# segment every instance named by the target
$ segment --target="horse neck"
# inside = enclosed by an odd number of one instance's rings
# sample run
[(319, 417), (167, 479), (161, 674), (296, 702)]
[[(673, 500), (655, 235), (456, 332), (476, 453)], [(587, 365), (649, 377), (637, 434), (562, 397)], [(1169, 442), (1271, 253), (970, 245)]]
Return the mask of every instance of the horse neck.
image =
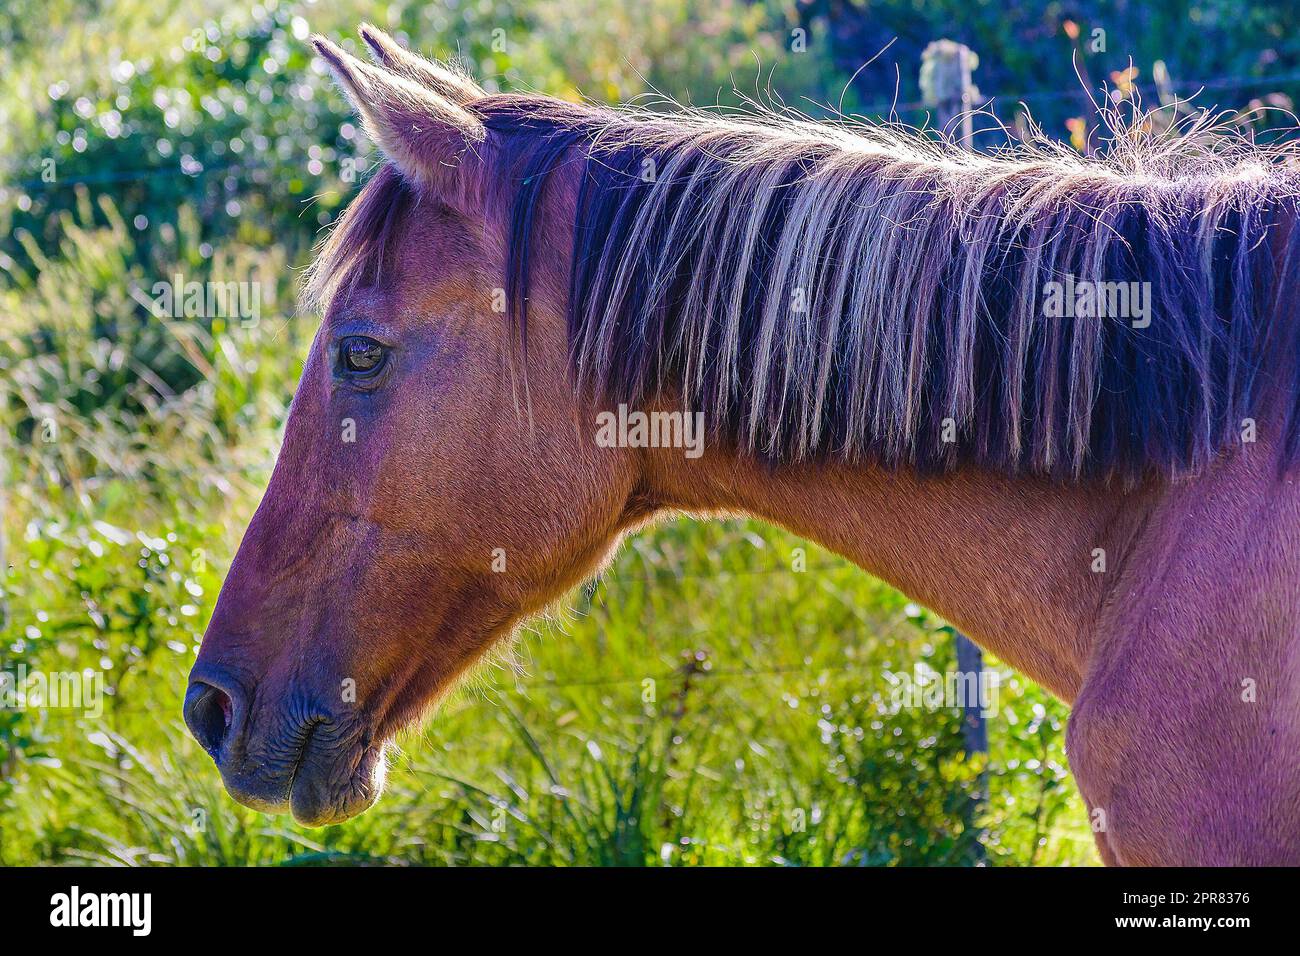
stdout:
[[(1136, 521), (1124, 519), (1142, 506), (1141, 496), (979, 472), (962, 472), (935, 479), (838, 464), (773, 466), (715, 449), (692, 461), (678, 450), (662, 449), (648, 454), (645, 485), (658, 506), (702, 514), (745, 514), (774, 523), (842, 555), (947, 619), (977, 641), (1069, 702), (1081, 684), (1094, 639), (1097, 619), (1130, 545)], [(1096, 570), (1097, 548), (1104, 552), (1105, 571)]]

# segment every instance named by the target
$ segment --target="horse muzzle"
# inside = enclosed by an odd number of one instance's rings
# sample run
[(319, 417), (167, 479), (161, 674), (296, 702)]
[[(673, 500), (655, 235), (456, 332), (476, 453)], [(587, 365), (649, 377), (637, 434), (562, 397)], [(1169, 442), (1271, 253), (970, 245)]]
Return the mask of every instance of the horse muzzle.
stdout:
[(228, 794), (242, 805), (263, 813), (291, 813), (296, 822), (311, 828), (340, 823), (370, 808), (382, 791), (386, 766), (385, 747), (360, 731), (354, 720), (341, 719), (309, 708), (282, 707), (278, 712), (253, 719), (250, 699), (238, 682), (222, 673), (195, 665), (182, 709), (188, 729), (217, 765)]

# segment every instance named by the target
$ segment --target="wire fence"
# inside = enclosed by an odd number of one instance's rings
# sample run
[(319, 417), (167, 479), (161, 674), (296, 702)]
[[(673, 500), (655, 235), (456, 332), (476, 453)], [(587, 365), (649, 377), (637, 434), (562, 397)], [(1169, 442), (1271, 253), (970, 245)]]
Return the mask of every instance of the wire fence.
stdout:
[[(1170, 91), (1194, 96), (1202, 91), (1243, 89), (1255, 86), (1266, 86), (1276, 84), (1300, 83), (1300, 71), (1290, 71), (1267, 76), (1251, 77), (1238, 75), (1220, 77), (1202, 81), (1172, 81), (1166, 86)], [(1089, 89), (1080, 84), (1071, 88), (1033, 91), (1011, 95), (992, 94), (983, 98), (986, 103), (1003, 102), (1025, 103), (1046, 100), (1077, 99), (1090, 106)], [(879, 101), (858, 110), (862, 115), (888, 115), (891, 111), (914, 112), (927, 111), (932, 108), (922, 101), (914, 101), (897, 104)]]
[[(876, 679), (878, 689), (893, 688), (890, 676), (899, 673), (896, 669), (882, 667), (865, 662), (846, 662), (815, 665), (760, 667), (709, 667), (700, 663), (640, 674), (629, 673), (580, 679), (564, 679), (515, 675), (510, 682), (514, 691), (527, 695), (530, 691), (589, 690), (621, 687), (645, 689), (649, 681), (656, 687), (656, 700), (647, 702), (635, 695), (639, 707), (659, 704), (671, 706), (683, 679), (692, 681), (693, 689), (698, 690), (699, 682), (749, 682), (771, 678), (794, 678), (822, 683), (828, 679)], [(443, 710), (442, 717), (449, 719), (484, 706), (496, 707), (512, 688), (494, 684), (487, 690), (480, 688), (475, 692), (459, 691), (457, 700)], [(157, 701), (128, 704), (111, 695), (103, 698), (103, 715), (89, 719), (106, 719), (106, 715), (137, 716), (159, 716)], [(31, 707), (43, 716), (83, 720), (88, 718), (83, 707)], [(659, 686), (668, 687), (670, 692), (658, 698)], [(4, 673), (4, 665), (0, 663), (0, 673)]]
[[(618, 595), (638, 587), (647, 591), (690, 583), (700, 588), (739, 579), (779, 577), (805, 583), (816, 583), (822, 575), (841, 575), (866, 582), (867, 574), (844, 559), (758, 567), (714, 568), (704, 572), (637, 572), (626, 569), (597, 577), (586, 587), (586, 607), (568, 613), (582, 615), (599, 612), (607, 600), (599, 595)], [(58, 640), (71, 630), (110, 635), (127, 635), (177, 616), (175, 607), (162, 608), (152, 615), (134, 615), (131, 608), (93, 600), (51, 605), (24, 601), (17, 607), (12, 601), (4, 608), (6, 629), (15, 634), (34, 626), (46, 640)], [(861, 662), (848, 661), (780, 667), (714, 667), (711, 662), (687, 663), (700, 677), (722, 680), (748, 680), (777, 676), (811, 677), (863, 671)], [(671, 681), (681, 676), (681, 667), (668, 671), (647, 670), (634, 673), (605, 674), (570, 680), (512, 675), (516, 686), (555, 689), (594, 688), (641, 685), (647, 680)], [(901, 625), (904, 619), (914, 622), (921, 615), (907, 607), (897, 620), (879, 622), (888, 627)], [(565, 627), (564, 613), (545, 619), (545, 626)], [(196, 609), (203, 595), (191, 595), (197, 612), (190, 618), (197, 622), (205, 618)], [(171, 639), (194, 640), (195, 632), (170, 635)], [(163, 634), (158, 643), (165, 644), (169, 635)]]

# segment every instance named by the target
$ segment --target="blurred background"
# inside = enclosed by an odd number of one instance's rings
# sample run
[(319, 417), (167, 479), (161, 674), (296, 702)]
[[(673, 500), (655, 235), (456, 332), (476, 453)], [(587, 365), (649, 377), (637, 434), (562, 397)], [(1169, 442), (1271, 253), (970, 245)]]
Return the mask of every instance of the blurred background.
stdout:
[[(580, 592), (454, 696), (425, 730), (404, 737), (386, 795), (373, 811), (344, 825), (314, 832), (237, 807), (179, 720), (184, 681), (229, 561), (268, 477), (286, 410), (318, 318), (295, 311), (295, 287), (315, 241), (357, 191), (376, 159), (305, 40), (312, 31), (340, 38), (356, 53), (355, 25), (368, 19), (427, 55), (460, 56), (489, 90), (535, 90), (614, 103), (655, 93), (703, 106), (759, 97), (826, 118), (837, 111), (934, 127), (945, 109), (920, 82), (922, 55), (932, 40), (952, 38), (975, 52), (973, 105), (991, 103), (1002, 123), (978, 116), (971, 145), (991, 149), (1034, 128), (1086, 152), (1101, 144), (1088, 92), (1119, 110), (1165, 104), (1164, 123), (1197, 107), (1226, 109), (1228, 124), (1277, 137), (1300, 84), (1300, 8), (1289, 0), (1016, 3), (1002, 0), (448, 0), (437, 3), (3, 0), (0, 24), (0, 674), (84, 672), (101, 675), (103, 712), (0, 699), (0, 864), (400, 864), (1095, 865), (1087, 816), (1066, 770), (1063, 705), (988, 658), (997, 701), (975, 746), (960, 710), (900, 696), (900, 687), (956, 667), (953, 631), (892, 590), (816, 547), (759, 523), (670, 523), (630, 541), (609, 573)], [(263, 296), (256, 319), (151, 314), (140, 293), (181, 274), (187, 282), (256, 282)]]

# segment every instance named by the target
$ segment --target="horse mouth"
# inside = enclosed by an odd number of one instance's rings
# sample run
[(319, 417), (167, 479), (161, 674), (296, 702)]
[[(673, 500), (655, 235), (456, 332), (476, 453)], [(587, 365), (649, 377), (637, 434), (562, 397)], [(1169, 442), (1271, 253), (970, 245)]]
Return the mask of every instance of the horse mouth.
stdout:
[(341, 737), (325, 724), (318, 723), (306, 728), (292, 761), (262, 760), (244, 753), (232, 759), (216, 759), (226, 791), (239, 804), (262, 813), (275, 814), (289, 813), (298, 824), (314, 828), (341, 823), (369, 809), (382, 793), (386, 770), (386, 743), (353, 736)]
[(387, 767), (386, 746), (381, 743), (341, 749), (324, 745), (314, 727), (304, 745), (289, 783), (287, 808), (296, 823), (308, 827), (321, 827), (341, 823), (364, 812), (376, 802), (382, 792)]

